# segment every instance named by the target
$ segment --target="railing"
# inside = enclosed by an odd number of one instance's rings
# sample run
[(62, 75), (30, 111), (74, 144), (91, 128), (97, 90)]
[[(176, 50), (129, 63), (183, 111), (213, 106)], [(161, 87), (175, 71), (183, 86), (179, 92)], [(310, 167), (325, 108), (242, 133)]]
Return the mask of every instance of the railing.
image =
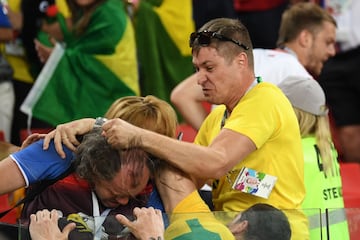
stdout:
[[(344, 208), (340, 209), (329, 209), (323, 213), (318, 209), (307, 209), (301, 211), (307, 218), (311, 235), (310, 240), (346, 240), (356, 240), (360, 239), (360, 208)], [(0, 223), (0, 240), (12, 240), (17, 239), (26, 240), (30, 239), (27, 224), (14, 224)], [(95, 222), (104, 222), (102, 217), (96, 217), (98, 221), (94, 221), (94, 217), (85, 217), (80, 214), (85, 221), (77, 221), (78, 229), (82, 229), (69, 239), (92, 239), (94, 235), (92, 231)], [(101, 233), (102, 237), (98, 239), (128, 239), (129, 232), (125, 231), (123, 226), (115, 222), (117, 224), (113, 224), (112, 234), (108, 235), (103, 232)], [(218, 221), (225, 225), (226, 225), (239, 213), (231, 212), (212, 212), (216, 219)], [(202, 217), (210, 213), (193, 213), (191, 214), (177, 214), (176, 216), (185, 219), (197, 219), (201, 222)], [(282, 210), (288, 218), (291, 224), (296, 226), (297, 222), (292, 222), (294, 210)], [(59, 218), (59, 226), (65, 226), (69, 219), (76, 222), (75, 218)], [(339, 226), (338, 223), (344, 220), (346, 220), (345, 225), (347, 227), (340, 227), (335, 230), (334, 226)], [(263, 213), (259, 212), (260, 215), (269, 213)], [(323, 229), (319, 227), (323, 225)], [(87, 232), (83, 230), (87, 228)], [(83, 236), (87, 233), (87, 237)], [(113, 222), (117, 220), (112, 219)]]

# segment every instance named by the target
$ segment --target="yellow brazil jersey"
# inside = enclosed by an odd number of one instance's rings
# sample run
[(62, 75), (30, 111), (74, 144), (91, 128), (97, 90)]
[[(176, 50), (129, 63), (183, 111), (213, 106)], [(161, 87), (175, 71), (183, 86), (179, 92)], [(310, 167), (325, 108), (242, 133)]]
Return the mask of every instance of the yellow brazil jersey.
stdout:
[(206, 204), (201, 198), (196, 190), (178, 204), (172, 213), (170, 217), (170, 223), (165, 232), (165, 239), (170, 239), (185, 240), (196, 239), (219, 240), (230, 240), (235, 239), (233, 235), (227, 227), (215, 217)]
[[(214, 139), (220, 132), (222, 128), (231, 130), (246, 136), (253, 141), (257, 149), (252, 153), (242, 160), (225, 176), (214, 181), (213, 192), (213, 202), (216, 211), (242, 211), (256, 203), (265, 203), (270, 204), (280, 209), (301, 209), (301, 203), (305, 197), (304, 176), (304, 165), (300, 134), (296, 116), (290, 103), (286, 97), (279, 88), (270, 83), (263, 82), (256, 85), (243, 96), (228, 118), (224, 119), (225, 106), (221, 105), (214, 109), (206, 119), (201, 127), (195, 140), (195, 143), (206, 146), (210, 145)], [(259, 197), (232, 189), (233, 184), (242, 166), (277, 177), (277, 180), (271, 193), (268, 199)], [(300, 213), (296, 212), (290, 220), (293, 233), (293, 239), (307, 239), (308, 233), (307, 219)]]

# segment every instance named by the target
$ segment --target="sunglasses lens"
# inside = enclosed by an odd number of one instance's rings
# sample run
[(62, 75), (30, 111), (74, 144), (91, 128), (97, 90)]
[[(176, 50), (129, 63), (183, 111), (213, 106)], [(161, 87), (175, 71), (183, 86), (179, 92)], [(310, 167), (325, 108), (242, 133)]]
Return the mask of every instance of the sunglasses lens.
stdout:
[(190, 47), (193, 47), (193, 45), (196, 39), (197, 39), (199, 44), (202, 45), (209, 45), (211, 41), (212, 35), (214, 33), (210, 32), (192, 32), (190, 36)]
[(193, 32), (192, 34), (191, 32), (189, 44), (191, 48), (193, 46), (194, 42), (196, 39), (198, 35), (198, 33), (197, 32)]
[(198, 39), (199, 44), (202, 45), (209, 45), (211, 41), (211, 35), (208, 33), (200, 33)]

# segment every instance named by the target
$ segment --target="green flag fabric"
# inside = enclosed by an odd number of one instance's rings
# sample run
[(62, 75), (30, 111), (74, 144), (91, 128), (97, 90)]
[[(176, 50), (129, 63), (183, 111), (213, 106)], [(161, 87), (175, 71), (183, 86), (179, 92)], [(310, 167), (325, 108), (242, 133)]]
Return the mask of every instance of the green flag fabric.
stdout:
[(170, 94), (173, 88), (180, 82), (194, 72), (192, 61), (191, 50), (189, 46), (189, 34), (195, 30), (194, 22), (192, 18), (192, 0), (165, 0), (161, 1), (149, 0), (145, 0), (140, 2), (139, 8), (134, 18), (138, 55), (140, 66), (140, 83), (142, 95), (154, 95), (166, 101), (170, 102)]
[(139, 95), (139, 90), (135, 39), (133, 27), (124, 9), (123, 2), (119, 0), (106, 0), (93, 12), (88, 25), (84, 33), (78, 36), (64, 32), (64, 45), (57, 44), (37, 79), (32, 89), (22, 105), (21, 110), (30, 116), (33, 116), (54, 125), (80, 118), (102, 116), (113, 102), (120, 97), (131, 95)]

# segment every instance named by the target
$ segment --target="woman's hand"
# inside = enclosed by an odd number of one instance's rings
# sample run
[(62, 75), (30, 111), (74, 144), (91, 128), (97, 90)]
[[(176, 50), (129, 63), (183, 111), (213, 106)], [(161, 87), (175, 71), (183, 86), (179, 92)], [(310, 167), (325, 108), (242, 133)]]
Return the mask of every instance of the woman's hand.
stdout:
[(90, 132), (93, 128), (96, 119), (89, 118), (85, 118), (58, 125), (55, 130), (52, 131), (45, 136), (44, 141), (43, 148), (44, 150), (48, 149), (50, 141), (54, 139), (55, 148), (58, 153), (62, 158), (66, 157), (65, 153), (63, 150), (62, 144), (66, 145), (70, 150), (75, 151), (77, 147), (80, 143), (76, 137), (76, 136), (84, 134)]
[(21, 149), (23, 149), (28, 146), (37, 141), (45, 137), (47, 135), (45, 134), (34, 133), (30, 135), (22, 142)]

